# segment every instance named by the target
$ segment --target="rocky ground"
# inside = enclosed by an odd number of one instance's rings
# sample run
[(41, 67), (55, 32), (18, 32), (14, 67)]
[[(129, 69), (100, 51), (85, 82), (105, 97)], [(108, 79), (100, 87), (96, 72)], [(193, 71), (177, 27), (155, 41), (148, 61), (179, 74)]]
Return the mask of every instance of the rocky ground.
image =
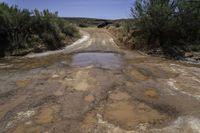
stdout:
[(101, 29), (88, 28), (82, 31), (83, 37), (82, 39), (60, 51), (29, 55), (25, 57), (12, 57), (0, 59), (0, 133), (15, 133), (142, 133), (200, 133), (200, 69), (199, 65), (186, 64), (168, 60), (157, 57), (153, 57), (141, 54), (135, 51), (122, 50), (117, 47), (111, 37), (105, 30)]

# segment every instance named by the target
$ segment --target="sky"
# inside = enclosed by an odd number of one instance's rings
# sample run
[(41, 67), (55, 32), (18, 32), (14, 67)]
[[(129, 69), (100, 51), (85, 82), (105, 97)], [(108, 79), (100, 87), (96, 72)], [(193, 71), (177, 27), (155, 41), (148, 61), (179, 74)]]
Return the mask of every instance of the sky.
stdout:
[(16, 5), (20, 8), (26, 8), (32, 10), (36, 8), (40, 10), (47, 9), (48, 9), (53, 12), (58, 11), (60, 17), (82, 17), (97, 18), (110, 19), (114, 19), (129, 18), (130, 16), (130, 8), (133, 4), (134, 0), (0, 0), (0, 2), (4, 2), (10, 5)]

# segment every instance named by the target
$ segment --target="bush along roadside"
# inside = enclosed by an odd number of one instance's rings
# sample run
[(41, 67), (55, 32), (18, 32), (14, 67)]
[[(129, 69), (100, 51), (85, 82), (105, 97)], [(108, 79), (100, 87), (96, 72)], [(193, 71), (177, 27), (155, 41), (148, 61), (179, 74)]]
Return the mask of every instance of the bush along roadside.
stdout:
[(11, 6), (11, 7), (4, 3), (0, 3), (0, 55), (1, 57), (9, 55), (24, 55), (31, 52), (42, 52), (48, 50), (53, 50), (60, 49), (65, 46), (71, 43), (80, 37), (78, 29), (72, 24), (58, 17), (58, 12), (52, 13), (48, 10), (45, 10), (41, 12), (37, 10), (31, 11), (24, 9), (20, 9), (16, 6)]
[(185, 52), (200, 51), (199, 47), (200, 45), (200, 2), (196, 1), (184, 0), (136, 0), (133, 8), (131, 8), (132, 15), (135, 20), (135, 27), (136, 31), (134, 35), (135, 39), (135, 45), (139, 46), (143, 45), (149, 50), (160, 50), (165, 56), (180, 59), (185, 56)]
[(161, 55), (168, 58), (175, 59), (180, 59), (193, 58), (198, 62), (200, 59), (200, 55), (198, 54), (200, 51), (200, 2), (196, 1), (184, 0), (136, 0), (132, 8), (131, 7), (132, 20), (131, 20), (123, 26), (123, 29), (116, 28), (120, 33), (117, 38), (118, 38), (119, 42), (123, 44), (129, 48), (141, 50), (151, 54), (157, 55)]

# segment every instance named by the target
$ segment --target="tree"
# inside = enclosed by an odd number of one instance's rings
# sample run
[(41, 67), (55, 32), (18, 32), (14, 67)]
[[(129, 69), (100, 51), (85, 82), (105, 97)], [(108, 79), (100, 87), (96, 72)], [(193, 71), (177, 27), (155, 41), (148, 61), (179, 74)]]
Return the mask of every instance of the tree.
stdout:
[(178, 47), (179, 49), (183, 49), (188, 46), (193, 44), (199, 42), (200, 32), (200, 2), (196, 1), (180, 0), (136, 0), (133, 7), (131, 8), (131, 12), (133, 17), (136, 21), (135, 20), (136, 29), (140, 31), (140, 33), (136, 35), (137, 42), (146, 45), (149, 49), (161, 47), (164, 50), (174, 47)]
[(27, 43), (26, 43), (30, 34), (30, 13), (28, 10), (24, 9), (25, 10), (20, 10), (15, 6), (9, 7), (5, 4), (0, 4), (0, 23), (1, 21), (0, 30), (0, 40), (2, 43), (1, 50), (1, 54), (4, 55), (4, 52), (2, 51), (17, 49), (21, 47), (26, 47)]

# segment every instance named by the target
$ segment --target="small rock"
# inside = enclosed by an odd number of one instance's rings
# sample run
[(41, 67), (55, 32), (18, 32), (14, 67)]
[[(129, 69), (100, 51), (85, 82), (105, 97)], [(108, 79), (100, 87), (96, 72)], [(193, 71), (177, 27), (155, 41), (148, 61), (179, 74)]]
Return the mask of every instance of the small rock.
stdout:
[(26, 123), (25, 121), (25, 125), (30, 125), (34, 122), (31, 121), (27, 121)]
[(157, 97), (157, 93), (155, 89), (149, 89), (145, 91), (145, 95), (152, 98), (156, 98)]
[(88, 102), (91, 102), (95, 100), (93, 99), (95, 99), (93, 95), (89, 95), (85, 97), (84, 100)]
[(197, 61), (200, 61), (200, 55), (199, 57), (197, 56), (193, 58)]
[(52, 77), (53, 78), (59, 78), (59, 75), (54, 74)]
[(187, 57), (193, 57), (193, 54), (189, 52), (186, 52), (184, 56)]
[(60, 90), (57, 91), (53, 94), (56, 96), (62, 96), (63, 94), (64, 93)]

